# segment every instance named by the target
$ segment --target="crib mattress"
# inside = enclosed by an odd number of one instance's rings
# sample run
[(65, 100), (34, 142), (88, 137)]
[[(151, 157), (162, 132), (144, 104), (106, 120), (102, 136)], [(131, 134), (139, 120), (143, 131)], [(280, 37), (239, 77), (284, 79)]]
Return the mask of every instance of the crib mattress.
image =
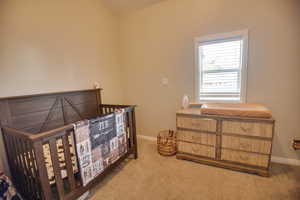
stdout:
[(231, 103), (206, 103), (202, 105), (201, 109), (201, 113), (203, 114), (214, 115), (235, 116), (241, 117), (262, 118), (271, 118), (272, 114), (270, 110), (264, 106), (259, 104), (251, 104)]

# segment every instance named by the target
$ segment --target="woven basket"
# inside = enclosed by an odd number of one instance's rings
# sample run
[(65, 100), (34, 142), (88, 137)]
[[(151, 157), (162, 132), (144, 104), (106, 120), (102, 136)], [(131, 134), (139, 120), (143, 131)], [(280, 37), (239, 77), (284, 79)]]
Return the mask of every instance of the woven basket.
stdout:
[(160, 131), (157, 137), (157, 146), (158, 152), (160, 155), (167, 156), (171, 156), (175, 155), (177, 150), (176, 145), (176, 134), (174, 131), (170, 130)]

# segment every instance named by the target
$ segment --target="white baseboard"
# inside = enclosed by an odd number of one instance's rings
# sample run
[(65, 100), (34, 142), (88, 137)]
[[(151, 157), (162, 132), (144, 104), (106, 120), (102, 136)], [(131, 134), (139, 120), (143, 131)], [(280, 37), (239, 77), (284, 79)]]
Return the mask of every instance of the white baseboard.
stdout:
[[(296, 159), (286, 158), (282, 157), (272, 156), (271, 158), (271, 162), (290, 165), (300, 166), (300, 160)], [(157, 139), (157, 138), (152, 136), (138, 135), (137, 136), (138, 138), (143, 139), (150, 141), (155, 141), (156, 143)]]
[(291, 165), (300, 166), (300, 160), (296, 159), (286, 158), (274, 156), (272, 156), (271, 159), (272, 162), (277, 163)]
[(88, 198), (90, 195), (90, 191), (89, 190), (83, 194), (78, 198), (75, 200), (88, 200)]

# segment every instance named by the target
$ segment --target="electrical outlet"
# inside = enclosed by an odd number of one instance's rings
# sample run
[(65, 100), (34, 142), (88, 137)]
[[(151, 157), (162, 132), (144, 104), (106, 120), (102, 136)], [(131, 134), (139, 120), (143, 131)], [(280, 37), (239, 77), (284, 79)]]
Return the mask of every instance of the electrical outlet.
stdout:
[(161, 84), (164, 86), (166, 86), (170, 83), (169, 82), (168, 78), (163, 78), (161, 80)]

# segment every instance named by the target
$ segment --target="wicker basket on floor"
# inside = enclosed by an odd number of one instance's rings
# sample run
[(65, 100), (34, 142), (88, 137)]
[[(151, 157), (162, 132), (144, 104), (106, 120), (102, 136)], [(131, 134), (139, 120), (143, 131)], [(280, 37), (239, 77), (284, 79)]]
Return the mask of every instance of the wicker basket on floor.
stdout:
[(170, 130), (166, 130), (159, 132), (159, 133), (157, 137), (157, 146), (158, 152), (160, 155), (167, 156), (171, 156), (175, 155), (177, 150), (176, 145), (176, 134), (174, 131)]

